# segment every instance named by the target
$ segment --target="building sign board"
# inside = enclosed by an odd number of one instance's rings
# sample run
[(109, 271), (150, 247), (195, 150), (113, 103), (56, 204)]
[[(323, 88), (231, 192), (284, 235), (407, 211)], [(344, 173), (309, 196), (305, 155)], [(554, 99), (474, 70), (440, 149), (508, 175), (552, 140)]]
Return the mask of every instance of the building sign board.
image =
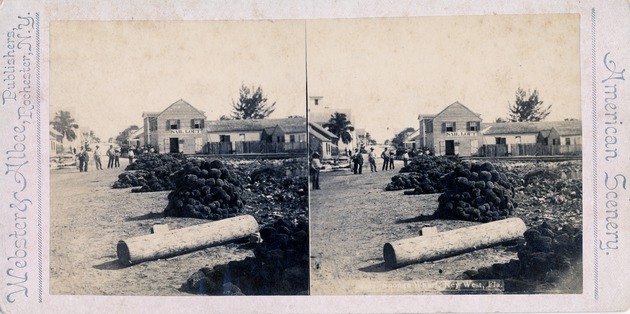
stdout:
[(477, 132), (470, 132), (465, 131), (461, 132), (446, 132), (445, 135), (451, 137), (475, 137), (477, 136)]
[(172, 134), (202, 134), (201, 129), (174, 129), (170, 130), (171, 135)]

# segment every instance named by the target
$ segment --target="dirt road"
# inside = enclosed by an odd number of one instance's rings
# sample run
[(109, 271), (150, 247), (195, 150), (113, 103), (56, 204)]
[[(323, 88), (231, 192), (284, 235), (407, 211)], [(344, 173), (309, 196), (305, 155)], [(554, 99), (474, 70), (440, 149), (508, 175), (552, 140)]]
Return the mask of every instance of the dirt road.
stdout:
[(385, 186), (402, 165), (397, 163), (395, 171), (370, 173), (369, 168), (363, 168), (363, 175), (354, 175), (347, 171), (341, 171), (322, 173), (320, 179), (321, 190), (310, 191), (311, 246), (311, 294), (318, 295), (375, 294), (432, 294), (437, 293), (432, 283), (456, 279), (464, 271), (506, 262), (516, 257), (515, 247), (500, 246), (476, 251), (432, 262), (411, 265), (392, 270), (384, 267), (382, 250), (385, 243), (395, 240), (417, 236), (420, 229), (424, 226), (436, 226), (440, 232), (472, 225), (475, 222), (441, 220), (419, 221), (418, 216), (432, 214), (437, 207), (439, 194), (423, 195), (403, 195), (402, 191), (388, 192), (383, 190)]
[(51, 192), (50, 289), (51, 294), (134, 295), (190, 295), (178, 290), (190, 275), (204, 266), (212, 266), (253, 256), (251, 250), (241, 249), (236, 243), (207, 249), (167, 259), (147, 262), (125, 268), (118, 266), (116, 254), (116, 245), (119, 240), (150, 233), (151, 226), (160, 223), (167, 223), (171, 230), (209, 221), (199, 219), (163, 217), (162, 213), (167, 203), (168, 192), (130, 193), (130, 189), (112, 189), (111, 186), (129, 162), (123, 159), (119, 168), (96, 171), (91, 163), (88, 173), (80, 173), (77, 169), (51, 170)]

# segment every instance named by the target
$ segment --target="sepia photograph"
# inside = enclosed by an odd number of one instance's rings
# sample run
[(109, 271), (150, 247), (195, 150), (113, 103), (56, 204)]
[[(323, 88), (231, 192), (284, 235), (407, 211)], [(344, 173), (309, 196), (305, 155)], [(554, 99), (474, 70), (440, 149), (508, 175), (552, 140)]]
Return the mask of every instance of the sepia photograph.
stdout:
[(625, 311), (629, 307), (627, 229), (627, 142), (629, 49), (628, 1), (435, 1), (273, 1), (138, 1), (110, 4), (99, 1), (34, 0), (0, 1), (0, 96), (0, 127), (3, 171), (0, 177), (2, 270), (0, 313), (133, 313), (137, 312), (216, 313), (465, 313)]
[(579, 14), (545, 14), (318, 20), (308, 21), (309, 152), (314, 166), (310, 195), (311, 255), (311, 295), (503, 294), (579, 294), (583, 293), (582, 244), (582, 123), (581, 118)]
[(58, 21), (51, 24), (50, 191), (50, 293), (54, 295), (135, 295), (147, 296), (196, 295), (305, 295), (309, 288), (308, 146), (304, 80), (305, 76), (303, 22), (265, 21), (210, 21), (200, 22), (168, 21)]

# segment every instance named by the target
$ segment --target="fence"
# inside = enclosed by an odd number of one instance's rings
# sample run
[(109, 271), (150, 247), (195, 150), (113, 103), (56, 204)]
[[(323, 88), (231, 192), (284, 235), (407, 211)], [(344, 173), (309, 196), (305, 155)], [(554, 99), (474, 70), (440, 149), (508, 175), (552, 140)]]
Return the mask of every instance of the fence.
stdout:
[(270, 143), (257, 141), (244, 141), (242, 142), (210, 142), (205, 145), (203, 150), (205, 154), (217, 155), (226, 154), (261, 154), (284, 153), (298, 154), (300, 153), (307, 154), (307, 142), (301, 142)]
[(582, 145), (554, 145), (532, 144), (496, 144), (494, 145), (483, 145), (479, 150), (479, 156), (486, 157), (522, 156), (542, 156), (565, 155), (581, 155), (582, 151)]

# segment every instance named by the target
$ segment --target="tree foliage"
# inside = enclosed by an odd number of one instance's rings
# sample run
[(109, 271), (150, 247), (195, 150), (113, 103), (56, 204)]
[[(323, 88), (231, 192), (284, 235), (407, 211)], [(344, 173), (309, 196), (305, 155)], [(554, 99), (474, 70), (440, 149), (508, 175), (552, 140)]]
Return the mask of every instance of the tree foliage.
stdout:
[(267, 103), (268, 99), (264, 96), (262, 88), (259, 86), (254, 89), (254, 87), (250, 88), (243, 84), (239, 91), (239, 101), (232, 101), (233, 112), (232, 113), (232, 117), (237, 120), (244, 119), (262, 119), (268, 117), (275, 109), (276, 102), (269, 104)]
[(527, 92), (519, 87), (516, 93), (516, 101), (512, 104), (508, 104), (509, 113), (508, 120), (512, 122), (535, 121), (540, 121), (545, 119), (550, 113), (551, 105), (544, 107), (543, 105), (543, 101), (539, 100), (539, 95), (536, 89), (532, 92), (527, 91)]
[(50, 125), (52, 125), (53, 129), (60, 133), (62, 136), (62, 144), (64, 138), (71, 142), (75, 140), (77, 136), (75, 132), (79, 127), (74, 118), (72, 118), (70, 112), (61, 110), (56, 112), (53, 121), (50, 122)]
[(121, 132), (119, 134), (116, 138), (115, 141), (121, 145), (127, 143), (131, 134), (139, 129), (139, 127), (135, 125), (131, 125)]
[(377, 142), (372, 136), (369, 132), (366, 132), (365, 136), (365, 140), (367, 145), (376, 145), (377, 143)]
[(355, 131), (354, 130), (354, 126), (352, 126), (345, 113), (334, 112), (328, 122), (322, 125), (332, 133), (339, 137), (344, 144), (348, 144), (353, 140), (351, 132)]
[(406, 128), (402, 131), (395, 135), (391, 142), (395, 147), (398, 147), (403, 145), (403, 143), (407, 136), (415, 131), (415, 129), (411, 127), (407, 127), (409, 128)]

